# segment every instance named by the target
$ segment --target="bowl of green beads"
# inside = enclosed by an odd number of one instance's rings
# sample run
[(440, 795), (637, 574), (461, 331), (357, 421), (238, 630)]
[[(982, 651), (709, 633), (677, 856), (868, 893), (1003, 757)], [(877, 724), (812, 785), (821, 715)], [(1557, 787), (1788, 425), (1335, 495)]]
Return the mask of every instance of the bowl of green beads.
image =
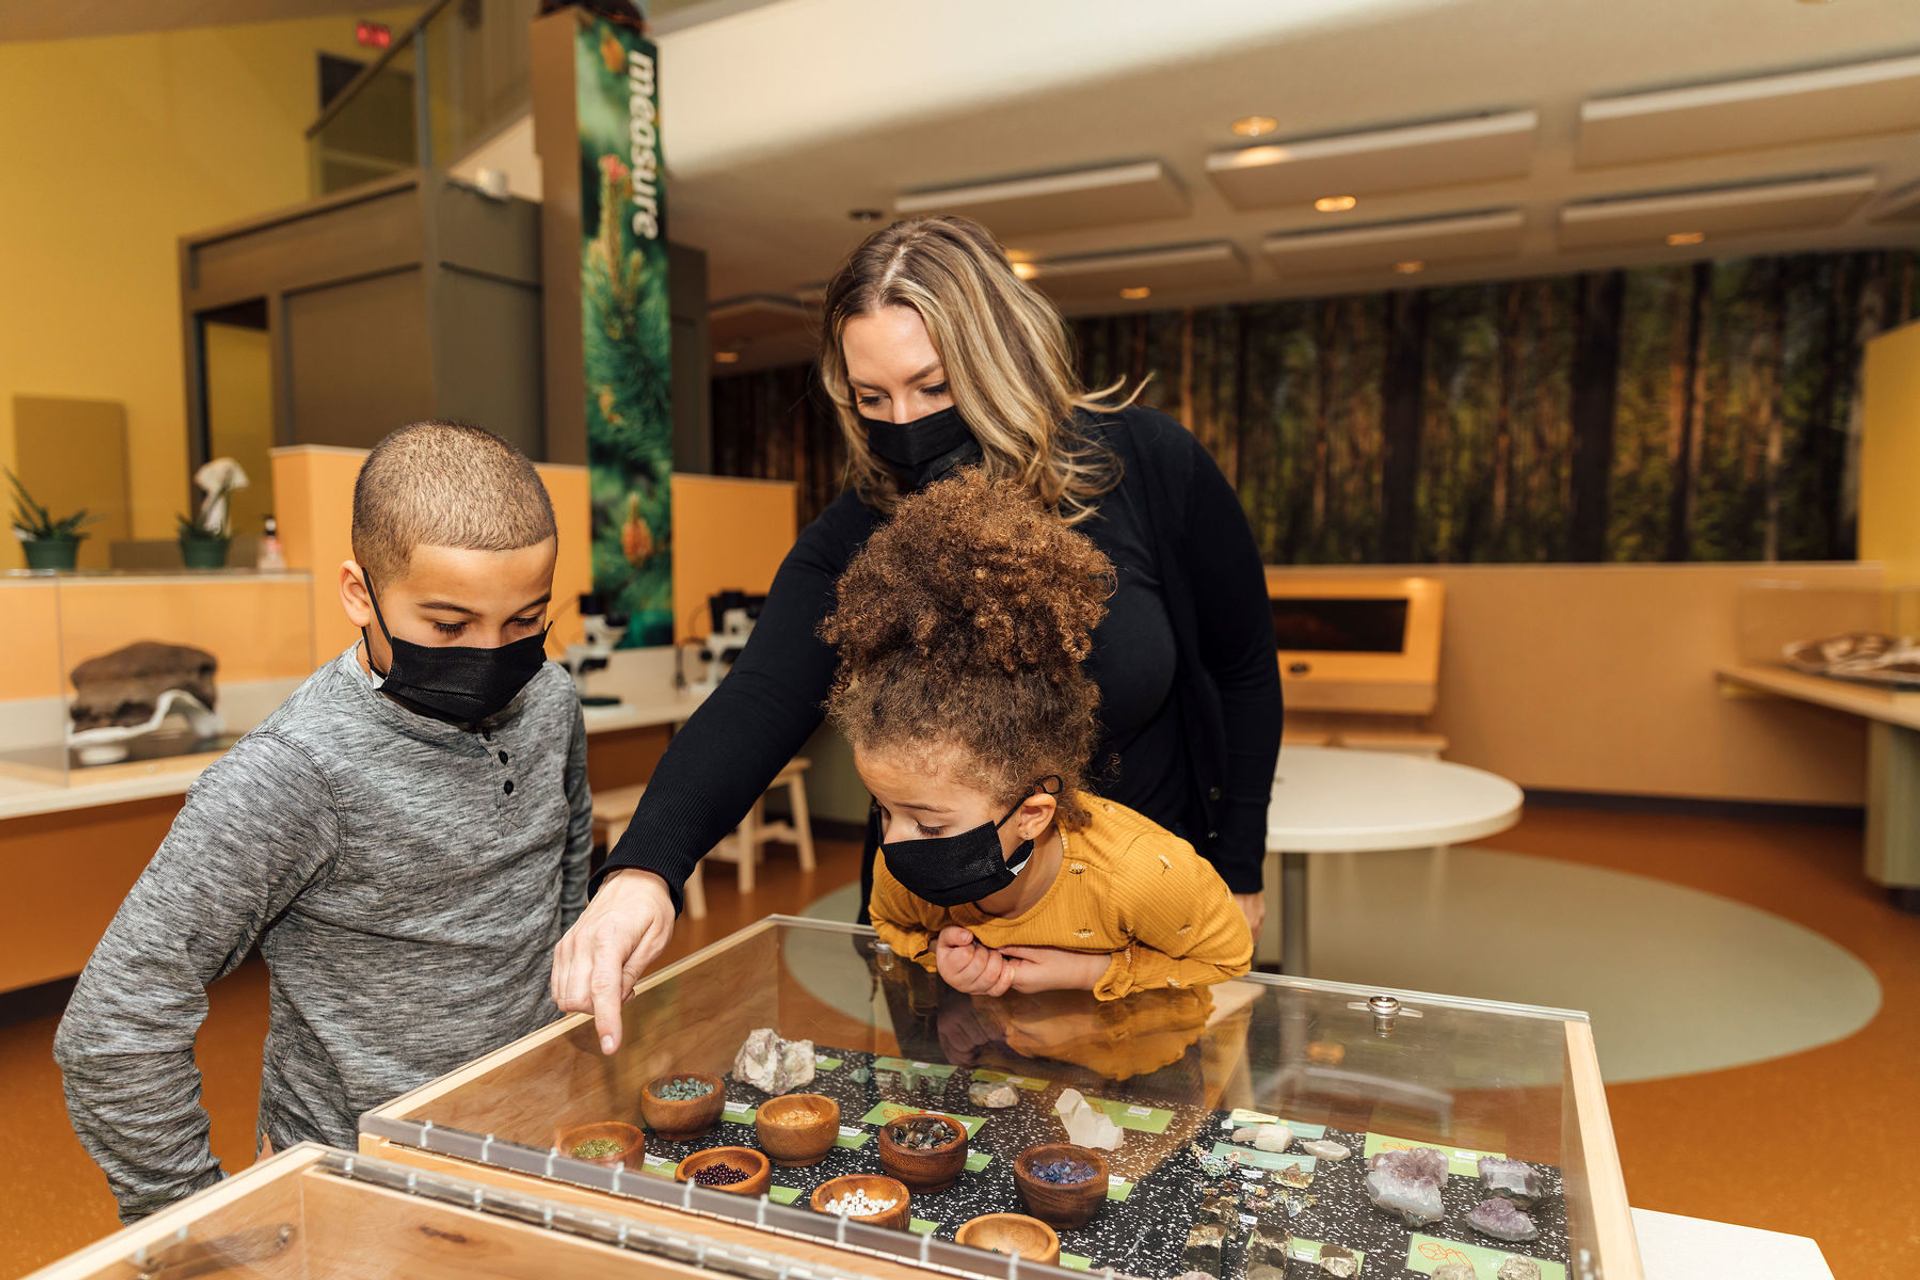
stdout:
[(715, 1126), (725, 1106), (724, 1082), (717, 1076), (694, 1073), (671, 1073), (648, 1081), (641, 1094), (642, 1120), (660, 1137), (670, 1140), (684, 1140), (704, 1134)]

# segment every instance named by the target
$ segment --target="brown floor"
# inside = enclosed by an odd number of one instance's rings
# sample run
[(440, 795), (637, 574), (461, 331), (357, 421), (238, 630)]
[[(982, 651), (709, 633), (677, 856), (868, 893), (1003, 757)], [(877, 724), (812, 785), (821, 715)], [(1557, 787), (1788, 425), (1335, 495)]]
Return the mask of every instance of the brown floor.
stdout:
[[(1812, 1236), (1841, 1280), (1908, 1274), (1920, 1234), (1914, 1154), (1920, 1115), (1920, 918), (1897, 914), (1858, 874), (1860, 832), (1846, 827), (1662, 817), (1538, 807), (1497, 845), (1655, 877), (1749, 903), (1809, 926), (1853, 950), (1880, 978), (1885, 1003), (1872, 1024), (1843, 1042), (1764, 1063), (1694, 1076), (1614, 1086), (1609, 1096), (1631, 1201), (1638, 1206)], [(111, 1230), (117, 1223), (103, 1182), (67, 1129), (50, 1043), (66, 990), (61, 986), (0, 998), (0, 1099), (4, 1099), (9, 1152), (0, 1170), (0, 1276), (29, 1271)], [(265, 969), (255, 959), (214, 988), (199, 1047), (216, 1153), (234, 1169), (248, 1160), (266, 1001)], [(830, 842), (822, 845), (819, 871), (803, 876), (786, 853), (774, 851), (755, 894), (743, 902), (726, 867), (708, 874), (709, 917), (679, 929), (667, 956), (683, 955), (773, 910), (795, 911), (854, 876), (856, 850)]]

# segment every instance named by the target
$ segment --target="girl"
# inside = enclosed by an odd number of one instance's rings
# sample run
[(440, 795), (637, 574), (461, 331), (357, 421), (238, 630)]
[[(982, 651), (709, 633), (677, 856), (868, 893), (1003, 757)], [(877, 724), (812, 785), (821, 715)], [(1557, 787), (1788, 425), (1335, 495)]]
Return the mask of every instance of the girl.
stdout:
[(1081, 789), (1096, 737), (1098, 690), (1082, 666), (1114, 582), (1114, 567), (1098, 549), (1016, 486), (993, 483), (976, 467), (899, 501), (893, 520), (873, 533), (837, 584), (837, 606), (820, 630), (841, 658), (826, 711), (854, 748), (855, 765), (874, 798), (881, 853), (869, 906), (875, 929), (898, 954), (937, 972), (950, 987), (975, 994), (1078, 989), (1109, 1000), (1137, 991), (1203, 985), (1245, 973), (1252, 953), (1248, 925), (1219, 873), (1188, 844), (1138, 813)]

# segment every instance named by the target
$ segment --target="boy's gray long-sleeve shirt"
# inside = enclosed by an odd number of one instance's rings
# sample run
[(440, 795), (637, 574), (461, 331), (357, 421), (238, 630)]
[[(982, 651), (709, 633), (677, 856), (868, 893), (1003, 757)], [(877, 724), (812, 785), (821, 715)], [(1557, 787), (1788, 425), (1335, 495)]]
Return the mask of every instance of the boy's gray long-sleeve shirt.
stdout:
[(117, 912), (78, 982), (54, 1042), (72, 1123), (130, 1221), (219, 1180), (193, 1050), (207, 1008), (206, 985), (236, 967), (257, 941), (270, 967), (270, 1020), (262, 1071), (259, 1130), (278, 1149), (307, 1138), (353, 1148), (359, 1114), (557, 1018), (549, 993), (551, 949), (585, 904), (592, 819), (583, 720), (570, 678), (553, 662), (478, 732), (412, 713), (376, 691), (351, 648), (315, 674), (198, 778), (164, 842)]

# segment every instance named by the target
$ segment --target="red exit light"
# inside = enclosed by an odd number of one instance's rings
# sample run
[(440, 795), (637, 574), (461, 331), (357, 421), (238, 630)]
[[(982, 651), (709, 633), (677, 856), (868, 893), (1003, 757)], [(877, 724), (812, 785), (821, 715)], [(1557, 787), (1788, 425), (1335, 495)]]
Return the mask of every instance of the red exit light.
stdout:
[(356, 26), (356, 38), (359, 45), (370, 48), (385, 49), (391, 45), (392, 35), (390, 27), (386, 24), (369, 21), (359, 21)]

